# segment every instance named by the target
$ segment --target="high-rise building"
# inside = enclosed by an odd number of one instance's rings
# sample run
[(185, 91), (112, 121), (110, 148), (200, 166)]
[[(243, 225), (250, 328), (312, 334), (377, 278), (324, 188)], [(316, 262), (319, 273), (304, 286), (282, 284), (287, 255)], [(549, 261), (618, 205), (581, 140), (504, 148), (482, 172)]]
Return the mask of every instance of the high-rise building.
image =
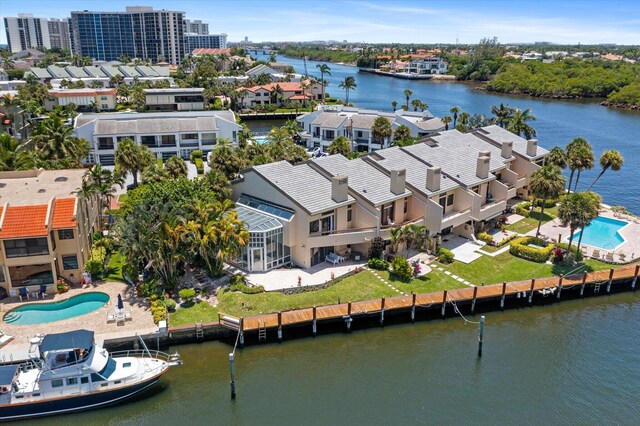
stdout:
[(46, 18), (34, 18), (32, 14), (19, 14), (18, 17), (4, 17), (4, 23), (9, 47), (12, 52), (17, 52), (28, 49), (38, 49), (51, 48), (48, 24)]
[(58, 48), (71, 50), (71, 42), (69, 28), (69, 19), (50, 19), (48, 22), (48, 28), (49, 32), (50, 44), (52, 48)]
[(184, 19), (184, 33), (192, 33), (200, 35), (209, 35), (209, 30), (208, 23), (204, 23), (200, 20), (194, 20)]
[(194, 34), (186, 34), (185, 39), (187, 47), (187, 54), (191, 53), (194, 49), (203, 48), (227, 48), (227, 34), (221, 34), (202, 35)]
[(75, 11), (71, 12), (71, 31), (75, 53), (95, 59), (108, 61), (117, 60), (122, 54), (131, 58), (145, 59), (153, 62), (166, 61), (178, 65), (185, 55), (184, 24), (184, 12), (178, 11), (155, 10), (151, 7), (126, 7), (126, 12), (111, 12)]

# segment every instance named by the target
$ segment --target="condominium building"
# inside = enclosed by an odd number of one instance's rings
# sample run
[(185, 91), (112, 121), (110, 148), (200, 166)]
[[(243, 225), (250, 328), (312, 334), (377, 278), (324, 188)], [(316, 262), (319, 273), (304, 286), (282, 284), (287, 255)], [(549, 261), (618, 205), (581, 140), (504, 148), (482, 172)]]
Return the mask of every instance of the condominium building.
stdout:
[(325, 106), (320, 109), (297, 117), (301, 131), (300, 135), (306, 143), (308, 148), (321, 148), (324, 152), (334, 139), (343, 135), (352, 141), (354, 150), (361, 152), (368, 152), (389, 147), (392, 141), (392, 137), (379, 140), (374, 137), (373, 130), (373, 124), (378, 117), (382, 117), (388, 120), (394, 130), (401, 125), (409, 126), (411, 137), (425, 137), (445, 129), (445, 125), (439, 118), (435, 117), (428, 111), (420, 112), (398, 111), (394, 113), (340, 106)]
[(69, 18), (65, 19), (52, 19), (48, 20), (48, 26), (50, 42), (51, 48), (58, 48), (63, 49), (72, 50), (71, 45), (71, 40), (69, 28)]
[(184, 26), (184, 12), (179, 11), (155, 10), (151, 7), (126, 7), (126, 12), (111, 12), (75, 11), (71, 12), (71, 28), (74, 47), (80, 55), (87, 56), (96, 60), (111, 61), (116, 60), (122, 55), (149, 60), (154, 63), (164, 61), (178, 65), (185, 55)]
[(114, 77), (122, 78), (122, 82), (129, 84), (148, 81), (152, 82), (167, 81), (171, 85), (175, 84), (170, 76), (169, 66), (164, 65), (140, 66), (112, 65), (106, 64), (80, 67), (74, 66), (61, 67), (56, 65), (51, 65), (46, 68), (42, 68), (34, 67), (25, 73), (25, 78), (30, 75), (34, 75), (41, 83), (49, 84), (53, 87), (59, 87), (62, 80), (75, 81), (81, 81), (87, 85), (96, 82), (102, 83), (104, 87), (110, 86)]
[(294, 166), (284, 161), (252, 167), (241, 172), (242, 177), (232, 182), (233, 197), (237, 204), (240, 217), (245, 217), (252, 241), (235, 262), (242, 268), (251, 271), (265, 271), (290, 262), (302, 267), (309, 267), (323, 262), (330, 252), (365, 256), (372, 241), (377, 236), (389, 241), (391, 228), (411, 224), (425, 225), (429, 231), (428, 249), (434, 249), (444, 235), (455, 234), (474, 239), (474, 233), (487, 228), (508, 206), (515, 197), (527, 198), (530, 175), (541, 166), (548, 152), (537, 145), (537, 140), (525, 140), (496, 126), (489, 126), (467, 134), (454, 130), (434, 134), (411, 146), (382, 149), (353, 160), (337, 155), (318, 158)]
[(235, 114), (230, 110), (223, 111), (186, 111), (143, 113), (79, 114), (74, 121), (74, 134), (89, 141), (91, 150), (86, 162), (107, 165), (115, 165), (115, 151), (120, 142), (125, 139), (130, 139), (149, 148), (158, 158), (167, 159), (175, 155), (188, 159), (192, 150), (199, 149), (206, 153), (214, 149), (219, 139), (227, 139), (232, 143), (237, 143), (242, 127), (236, 123)]
[(203, 88), (170, 88), (166, 89), (144, 89), (146, 109), (150, 111), (195, 111), (204, 110), (204, 105)]
[(4, 287), (10, 295), (17, 295), (19, 288), (27, 288), (29, 292), (39, 291), (41, 285), (47, 285), (47, 291), (57, 291), (53, 287), (59, 278), (78, 283), (81, 278), (85, 265), (91, 254), (91, 242), (93, 232), (100, 230), (98, 206), (97, 198), (79, 198), (74, 193), (81, 184), (85, 169), (61, 170), (51, 170), (35, 169), (26, 171), (0, 172), (0, 256), (0, 287)]
[(50, 111), (54, 109), (58, 106), (64, 106), (72, 104), (76, 106), (76, 110), (80, 112), (105, 111), (111, 111), (116, 109), (117, 89), (113, 88), (101, 89), (83, 88), (81, 89), (71, 89), (49, 90), (49, 98), (45, 99), (44, 104), (45, 110)]
[(205, 34), (207, 35), (199, 34), (189, 33), (185, 34), (186, 52), (192, 52), (196, 49), (205, 48), (203, 49), (212, 48), (218, 49), (223, 48), (227, 48), (227, 34)]
[(184, 33), (191, 33), (201, 35), (209, 35), (209, 23), (204, 23), (200, 20), (194, 20), (184, 19)]
[(49, 35), (49, 27), (46, 18), (37, 18), (30, 14), (19, 14), (18, 17), (4, 17), (4, 23), (8, 44), (11, 52), (18, 52), (30, 49), (38, 49), (40, 50), (52, 48)]

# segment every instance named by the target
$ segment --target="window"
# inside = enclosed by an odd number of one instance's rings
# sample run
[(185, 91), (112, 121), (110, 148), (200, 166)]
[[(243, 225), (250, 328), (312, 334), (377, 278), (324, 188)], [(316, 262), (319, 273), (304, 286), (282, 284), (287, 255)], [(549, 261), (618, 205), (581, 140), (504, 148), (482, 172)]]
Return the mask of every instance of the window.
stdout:
[(408, 198), (406, 198), (404, 199), (404, 203), (403, 212), (406, 214), (408, 211)]
[(447, 198), (447, 206), (452, 206), (454, 202), (454, 194), (449, 194)]
[(175, 146), (176, 144), (176, 142), (175, 135), (162, 135), (161, 138), (161, 146)]
[(72, 239), (74, 238), (74, 234), (73, 229), (61, 229), (59, 230), (58, 231), (58, 239), (61, 240), (65, 240)]
[(444, 210), (446, 206), (446, 196), (441, 196), (439, 199), (439, 204)]
[(391, 203), (386, 205), (382, 207), (381, 223), (383, 225), (393, 225), (394, 223), (394, 203)]
[(196, 133), (191, 133), (187, 134), (182, 134), (181, 136), (181, 140), (197, 140), (198, 138), (198, 134)]
[(78, 263), (77, 256), (75, 255), (68, 255), (66, 256), (62, 256), (63, 268), (65, 270), (79, 269), (78, 267)]
[(115, 385), (122, 383), (121, 382), (121, 380), (117, 380), (112, 383)]
[(232, 134), (232, 138), (235, 143), (237, 140), (237, 131), (233, 131)]
[(108, 109), (109, 107), (109, 105), (107, 104), (101, 104), (101, 108), (104, 109)]
[(74, 385), (78, 384), (78, 379), (74, 377), (67, 379), (67, 385)]
[(0, 267), (0, 282), (5, 282), (6, 280), (4, 273), (4, 268), (2, 267)]
[(80, 380), (81, 384), (85, 384), (89, 383), (89, 377), (87, 376), (83, 377), (82, 376)]
[(98, 140), (98, 149), (112, 149), (114, 148), (113, 139), (112, 137), (99, 137)]
[(64, 386), (64, 383), (62, 379), (54, 379), (56, 380), (52, 380), (51, 383), (52, 388), (56, 388)]
[(132, 363), (130, 362), (127, 362), (123, 363), (123, 368), (131, 367)]
[(352, 220), (352, 206), (349, 206), (347, 210), (347, 222), (351, 222)]
[(99, 98), (103, 101), (106, 101), (107, 99), (107, 97), (106, 96), (102, 96)]
[(319, 232), (320, 228), (319, 226), (320, 224), (319, 220), (315, 220), (309, 223), (309, 233), (311, 234)]
[(32, 256), (46, 255), (49, 253), (49, 249), (46, 236), (39, 238), (34, 238), (10, 240), (6, 240), (4, 241), (6, 256), (8, 258)]

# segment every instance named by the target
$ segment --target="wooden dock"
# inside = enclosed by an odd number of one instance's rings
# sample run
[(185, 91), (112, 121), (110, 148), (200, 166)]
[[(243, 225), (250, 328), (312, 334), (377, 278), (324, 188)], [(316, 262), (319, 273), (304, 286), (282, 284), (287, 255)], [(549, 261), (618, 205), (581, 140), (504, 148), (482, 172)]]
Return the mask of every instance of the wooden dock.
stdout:
[(465, 306), (465, 312), (473, 313), (477, 303), (499, 300), (499, 308), (504, 309), (507, 300), (520, 299), (521, 304), (523, 299), (530, 305), (542, 298), (561, 301), (563, 291), (579, 292), (579, 296), (585, 296), (585, 288), (593, 288), (595, 293), (608, 294), (614, 285), (619, 288), (620, 283), (632, 282), (630, 289), (634, 291), (640, 270), (640, 265), (630, 265), (616, 269), (612, 269), (568, 276), (550, 277), (476, 287), (472, 287), (424, 294), (416, 294), (314, 307), (240, 318), (220, 314), (220, 318), (225, 318), (230, 321), (219, 323), (240, 331), (242, 340), (242, 334), (262, 331), (265, 334), (267, 329), (278, 329), (278, 339), (281, 340), (283, 327), (299, 326), (312, 323), (315, 335), (317, 323), (330, 321), (345, 320), (349, 329), (353, 318), (371, 315), (378, 315), (382, 324), (385, 311), (411, 311), (412, 320), (416, 310), (440, 309), (443, 317), (448, 305), (452, 305), (451, 312), (460, 305)]

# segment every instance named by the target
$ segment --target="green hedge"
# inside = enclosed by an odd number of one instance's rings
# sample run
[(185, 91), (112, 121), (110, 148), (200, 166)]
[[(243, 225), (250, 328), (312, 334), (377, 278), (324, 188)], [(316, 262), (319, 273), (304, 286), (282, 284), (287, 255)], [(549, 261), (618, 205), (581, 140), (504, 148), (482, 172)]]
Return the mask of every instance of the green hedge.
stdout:
[(368, 266), (373, 269), (379, 270), (383, 270), (385, 271), (389, 269), (389, 262), (383, 259), (377, 258), (370, 258), (368, 261)]
[[(512, 255), (536, 262), (546, 262), (550, 257), (554, 248), (554, 244), (549, 244), (545, 246), (544, 240), (534, 237), (520, 237), (522, 238), (517, 238), (511, 242), (511, 246), (509, 251)], [(533, 247), (529, 247), (529, 244), (532, 244), (545, 247), (542, 249), (535, 248)]]
[(202, 150), (196, 149), (197, 150), (193, 150), (190, 154), (190, 160), (195, 163), (195, 159), (200, 159), (202, 160), (204, 155)]
[(449, 250), (443, 247), (439, 248), (437, 253), (438, 255), (438, 260), (443, 263), (452, 263), (454, 260), (454, 254)]
[(515, 206), (515, 213), (522, 216), (527, 217), (529, 217), (530, 213), (530, 208), (531, 204), (527, 202), (523, 203), (521, 203)]
[(494, 240), (492, 236), (485, 232), (481, 232), (477, 234), (477, 239), (484, 242), (488, 245), (492, 246), (496, 244), (495, 243)]
[[(549, 200), (545, 200), (544, 205), (545, 208), (552, 208), (556, 206), (557, 202), (558, 201), (551, 199), (547, 199)], [(536, 199), (534, 205), (534, 206), (538, 208), (542, 206), (543, 200), (541, 199)], [(529, 204), (531, 203), (526, 203)]]
[(197, 158), (195, 160), (195, 164), (197, 172), (197, 174), (204, 174), (204, 164), (202, 160), (203, 159)]
[(409, 263), (406, 258), (400, 256), (394, 258), (392, 264), (392, 268), (393, 274), (395, 274), (399, 279), (403, 281), (407, 281), (411, 280), (413, 273), (413, 269)]

